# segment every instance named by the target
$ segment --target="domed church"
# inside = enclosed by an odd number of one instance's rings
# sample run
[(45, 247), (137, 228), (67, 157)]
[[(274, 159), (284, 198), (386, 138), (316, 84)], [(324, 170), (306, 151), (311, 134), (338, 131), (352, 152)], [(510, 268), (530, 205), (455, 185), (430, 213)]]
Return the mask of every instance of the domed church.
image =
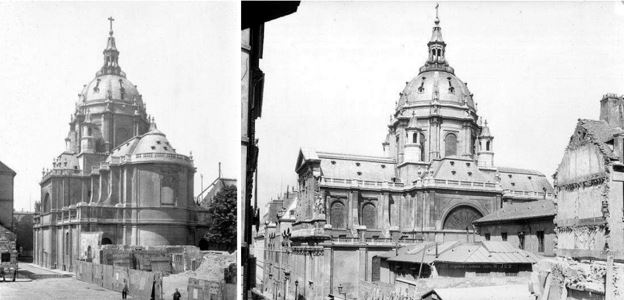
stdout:
[(300, 192), (291, 239), (296, 243), (315, 243), (333, 239), (348, 238), (443, 241), (474, 239), (472, 222), (501, 208), (508, 203), (532, 201), (553, 198), (553, 188), (544, 175), (533, 170), (497, 166), (494, 161), (494, 135), (486, 121), (482, 122), (478, 114), (474, 98), (467, 85), (455, 73), (446, 56), (446, 43), (443, 38), (437, 12), (431, 37), (427, 45), (427, 59), (414, 78), (407, 82), (398, 99), (395, 110), (388, 125), (388, 133), (382, 144), (384, 156), (366, 156), (301, 149), (296, 164)]
[(112, 29), (113, 18), (109, 18), (111, 25), (106, 47), (103, 53), (103, 65), (90, 83), (83, 86), (70, 121), (65, 150), (53, 160), (53, 169), (42, 171), (41, 188), (41, 201), (38, 206), (34, 228), (34, 260), (37, 264), (53, 268), (71, 269), (72, 261), (79, 259), (91, 260), (95, 257), (96, 246), (109, 244), (149, 246), (176, 245), (197, 245), (205, 232), (207, 212), (194, 203), (194, 177), (195, 169), (192, 157), (179, 153), (163, 132), (158, 130), (153, 118), (146, 113), (146, 107), (136, 85), (129, 81), (119, 65), (119, 55)]

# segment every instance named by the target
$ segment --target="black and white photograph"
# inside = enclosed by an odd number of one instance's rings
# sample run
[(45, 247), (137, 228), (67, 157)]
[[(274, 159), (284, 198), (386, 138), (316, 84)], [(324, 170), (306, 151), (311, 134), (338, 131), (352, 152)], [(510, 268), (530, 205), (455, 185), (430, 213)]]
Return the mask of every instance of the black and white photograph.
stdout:
[(0, 300), (142, 299), (149, 300), (624, 300), (624, 54), (624, 0), (584, 1), (106, 1), (0, 1)]
[(233, 2), (1, 2), (0, 7), (0, 88), (2, 107), (0, 122), (0, 299), (237, 299), (237, 182), (239, 167), (237, 136), (239, 120), (238, 95), (238, 34), (239, 3)]
[(624, 5), (623, 1), (409, 2), (303, 2), (241, 3), (242, 42), (241, 100), (244, 166), (241, 175), (241, 191), (245, 189), (241, 251), (243, 299), (404, 299), (512, 299), (516, 300), (593, 299), (624, 299), (624, 152)]

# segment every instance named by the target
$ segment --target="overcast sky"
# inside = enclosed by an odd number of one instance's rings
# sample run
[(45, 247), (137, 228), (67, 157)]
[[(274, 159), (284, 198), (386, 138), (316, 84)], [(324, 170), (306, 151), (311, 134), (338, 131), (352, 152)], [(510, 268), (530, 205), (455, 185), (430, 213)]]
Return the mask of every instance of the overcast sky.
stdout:
[[(303, 1), (296, 13), (265, 24), (264, 55), (261, 66), (266, 75), (262, 118), (256, 123), (260, 149), (259, 168), (259, 201), (265, 203), (289, 185), (296, 184), (295, 165), (299, 147), (307, 147), (318, 150), (359, 154), (382, 155), (381, 144), (387, 132), (387, 123), (405, 83), (415, 77), (427, 58), (427, 43), (431, 35), (435, 12), (433, 2), (351, 3), (314, 3)], [(606, 2), (487, 2), (441, 2), (439, 12), (443, 37), (447, 45), (446, 57), (458, 77), (467, 83), (478, 105), (478, 114), (487, 120), (494, 135), (495, 165), (535, 169), (543, 173), (551, 180), (579, 118), (599, 119), (599, 101), (605, 92), (624, 94), (624, 5), (619, 1)]]
[(195, 193), (200, 191), (200, 174), (204, 174), (204, 186), (215, 179), (218, 173), (218, 161), (222, 162), (224, 176), (238, 177), (240, 160), (239, 129), (240, 123), (239, 98), (240, 94), (239, 71), (240, 39), (237, 3), (131, 3), (107, 2), (103, 3), (0, 3), (0, 102), (0, 160), (16, 171), (14, 203), (16, 210), (27, 209), (40, 199), (41, 168), (51, 168), (52, 159), (65, 149), (64, 139), (68, 133), (70, 117), (82, 86), (92, 80), (102, 64), (102, 52), (105, 47), (109, 28), (107, 17), (114, 16), (114, 33), (120, 54), (119, 62), (128, 79), (137, 85), (150, 114), (154, 116), (159, 129), (164, 132), (178, 153), (188, 155), (192, 150), (197, 170)]

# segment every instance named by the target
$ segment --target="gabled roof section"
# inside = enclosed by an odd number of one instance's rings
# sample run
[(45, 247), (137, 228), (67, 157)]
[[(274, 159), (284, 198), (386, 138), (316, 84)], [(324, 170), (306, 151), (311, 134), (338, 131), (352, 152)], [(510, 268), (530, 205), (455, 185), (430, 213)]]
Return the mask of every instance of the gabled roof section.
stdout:
[(301, 148), (299, 152), (296, 164), (295, 171), (298, 172), (303, 165), (304, 165), (308, 162), (316, 162), (320, 161), (320, 160), (315, 150), (310, 149), (306, 148)]
[(548, 199), (546, 200), (541, 200), (522, 203), (516, 203), (508, 205), (481, 218), (474, 221), (475, 224), (492, 223), (500, 223), (526, 219), (530, 219), (550, 217), (554, 217), (556, 213), (554, 202)]
[[(577, 128), (581, 128), (585, 129), (588, 139), (598, 147), (604, 155), (611, 159), (617, 160), (618, 158), (617, 154), (613, 152), (607, 143), (613, 140), (615, 134), (619, 134), (624, 132), (622, 129), (618, 128), (611, 127), (606, 121), (601, 120), (579, 119), (577, 124)], [(573, 143), (573, 139), (575, 135), (571, 137), (570, 143), (568, 147)]]
[(0, 161), (0, 174), (9, 174), (15, 176), (16, 174), (16, 172), (14, 171), (5, 164), (4, 163)]

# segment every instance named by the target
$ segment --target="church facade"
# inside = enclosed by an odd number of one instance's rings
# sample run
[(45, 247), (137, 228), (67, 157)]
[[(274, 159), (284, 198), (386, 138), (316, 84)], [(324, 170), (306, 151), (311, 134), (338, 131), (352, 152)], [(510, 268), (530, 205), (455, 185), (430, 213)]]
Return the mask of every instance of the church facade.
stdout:
[(388, 125), (388, 133), (382, 144), (384, 156), (366, 156), (301, 149), (296, 164), (299, 183), (299, 195), (292, 230), (288, 232), (291, 245), (288, 262), (292, 269), (291, 280), (305, 283), (297, 288), (296, 293), (307, 299), (314, 299), (329, 294), (338, 295), (339, 285), (348, 298), (358, 297), (359, 281), (377, 281), (379, 276), (373, 257), (404, 244), (431, 241), (441, 242), (479, 240), (472, 222), (502, 208), (507, 204), (553, 198), (553, 189), (544, 175), (537, 171), (498, 166), (494, 162), (494, 137), (488, 124), (479, 117), (473, 95), (465, 83), (456, 76), (446, 57), (446, 44), (442, 37), (440, 22), (436, 16), (425, 63), (400, 94), (395, 110)]
[(104, 64), (90, 83), (85, 85), (80, 93), (69, 123), (69, 133), (65, 139), (66, 149), (54, 159), (52, 169), (43, 171), (41, 182), (41, 199), (34, 221), (34, 260), (37, 264), (53, 268), (71, 269), (73, 260), (80, 259), (90, 261), (97, 257), (98, 246), (110, 244), (145, 246), (170, 245), (197, 245), (206, 229), (207, 212), (195, 204), (193, 190), (195, 169), (192, 157), (178, 153), (164, 133), (157, 129), (154, 119), (148, 115), (141, 95), (134, 84), (127, 79), (118, 62), (119, 54), (113, 34), (111, 17), (111, 28), (104, 53)]

